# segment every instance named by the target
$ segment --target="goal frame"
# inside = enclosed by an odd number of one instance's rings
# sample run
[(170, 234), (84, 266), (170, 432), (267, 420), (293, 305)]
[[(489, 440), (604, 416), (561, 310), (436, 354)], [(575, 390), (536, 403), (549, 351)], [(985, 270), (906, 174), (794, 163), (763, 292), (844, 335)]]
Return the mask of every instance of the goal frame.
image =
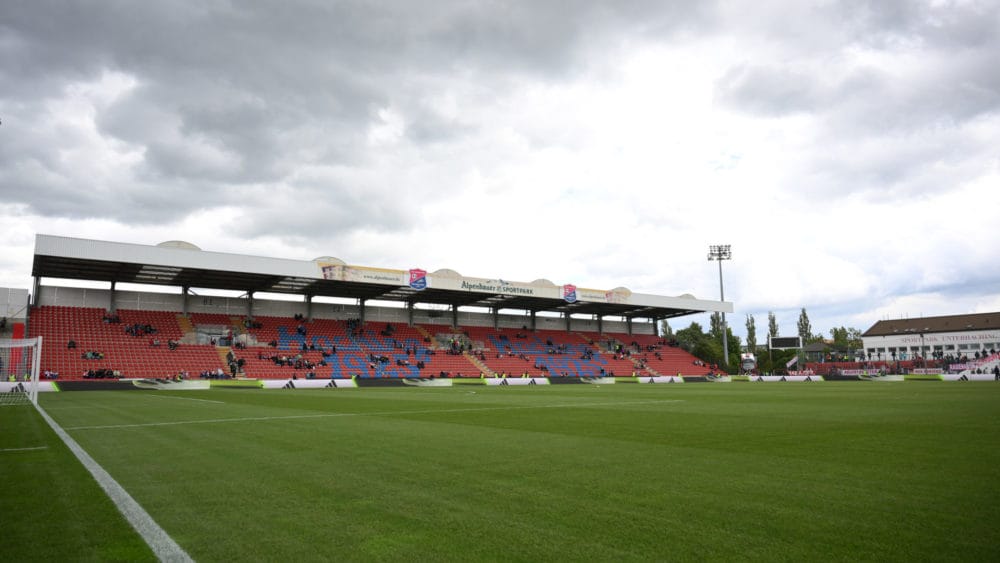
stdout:
[[(29, 372), (21, 375), (12, 372), (8, 375), (7, 370), (16, 369), (9, 365), (3, 367), (4, 383), (8, 383), (7, 378), (12, 374), (17, 379), (16, 383), (20, 384), (24, 390), (29, 403), (36, 406), (38, 393), (42, 344), (42, 336), (32, 338), (18, 339), (0, 339), (0, 349), (12, 350), (28, 348), (32, 350), (30, 361)], [(16, 393), (16, 385), (8, 392)], [(15, 402), (1, 404), (18, 404)], [(8, 361), (11, 356), (7, 355)]]

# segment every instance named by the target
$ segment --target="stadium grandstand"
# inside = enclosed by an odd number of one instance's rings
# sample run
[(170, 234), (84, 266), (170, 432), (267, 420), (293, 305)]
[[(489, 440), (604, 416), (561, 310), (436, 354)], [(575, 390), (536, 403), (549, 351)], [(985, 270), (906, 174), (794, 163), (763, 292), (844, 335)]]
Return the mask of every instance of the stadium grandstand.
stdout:
[[(628, 289), (594, 290), (540, 279), (530, 283), (467, 277), (445, 268), (431, 273), (417, 268), (404, 270), (351, 266), (334, 257), (296, 260), (204, 251), (189, 243), (174, 240), (154, 246), (36, 234), (32, 291), (7, 290), (7, 337), (43, 336), (42, 370), (50, 379), (133, 378), (218, 378), (291, 379), (487, 377), (592, 377), (644, 375), (706, 376), (710, 369), (657, 333), (660, 320), (708, 312), (733, 312), (730, 302), (634, 293)], [(79, 280), (95, 287), (80, 287), (59, 280)]]

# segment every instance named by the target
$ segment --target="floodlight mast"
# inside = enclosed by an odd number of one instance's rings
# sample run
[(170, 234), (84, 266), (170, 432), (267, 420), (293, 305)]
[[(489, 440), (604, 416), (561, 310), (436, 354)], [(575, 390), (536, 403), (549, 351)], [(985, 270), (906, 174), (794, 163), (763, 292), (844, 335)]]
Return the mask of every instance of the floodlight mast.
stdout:
[[(724, 292), (722, 270), (722, 260), (731, 260), (731, 245), (710, 245), (708, 257), (709, 261), (715, 260), (718, 261), (719, 269), (720, 293), (720, 301), (724, 302)], [(721, 314), (723, 352), (725, 369), (728, 374), (729, 361), (728, 346), (728, 338), (725, 314), (724, 310)]]

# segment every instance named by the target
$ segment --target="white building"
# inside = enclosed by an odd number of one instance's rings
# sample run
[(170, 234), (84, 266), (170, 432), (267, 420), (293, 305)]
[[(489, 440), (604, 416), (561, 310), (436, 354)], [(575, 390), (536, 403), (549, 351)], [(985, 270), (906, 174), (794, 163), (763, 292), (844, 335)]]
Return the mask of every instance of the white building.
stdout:
[(1000, 312), (989, 313), (916, 318), (878, 321), (862, 335), (865, 352), (872, 360), (911, 360), (917, 357), (932, 358), (936, 356), (973, 357), (978, 353), (1000, 350)]

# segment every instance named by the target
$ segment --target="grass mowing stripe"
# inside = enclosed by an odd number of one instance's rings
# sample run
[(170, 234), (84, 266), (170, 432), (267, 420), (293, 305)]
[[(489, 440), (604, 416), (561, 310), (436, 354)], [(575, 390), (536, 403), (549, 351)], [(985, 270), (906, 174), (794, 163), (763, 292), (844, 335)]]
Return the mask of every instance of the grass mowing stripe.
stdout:
[(185, 400), (192, 401), (212, 403), (224, 404), (226, 403), (222, 401), (212, 400), (200, 399), (185, 397), (179, 397), (171, 395), (148, 395), (151, 397), (169, 399)]
[(37, 410), (48, 424), (96, 480), (125, 518), (134, 528), (161, 561), (178, 562), (189, 562), (193, 560), (152, 518), (110, 474), (106, 471), (70, 436), (45, 411), (42, 407), (36, 405)]
[(502, 411), (534, 409), (583, 408), (616, 406), (623, 405), (680, 403), (685, 400), (660, 400), (590, 403), (575, 403), (523, 406), (483, 407), (448, 409), (430, 409), (403, 411), (388, 411), (364, 413), (328, 413), (304, 415), (296, 415), (210, 419), (112, 425), (81, 426), (67, 427), (66, 430), (88, 430), (150, 427), (237, 422), (326, 418), (345, 417), (376, 416), (476, 412)]

